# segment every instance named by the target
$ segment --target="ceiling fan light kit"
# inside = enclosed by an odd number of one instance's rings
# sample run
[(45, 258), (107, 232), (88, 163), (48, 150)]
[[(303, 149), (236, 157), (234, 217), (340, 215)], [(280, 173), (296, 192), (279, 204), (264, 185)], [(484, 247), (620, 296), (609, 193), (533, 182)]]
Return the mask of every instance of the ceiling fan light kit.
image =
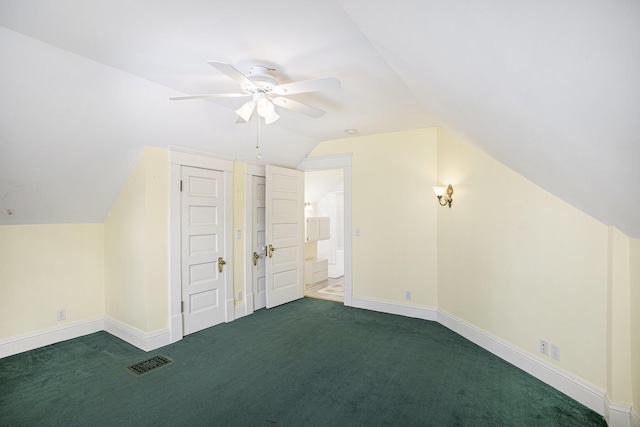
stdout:
[(279, 119), (279, 115), (275, 112), (275, 108), (273, 103), (264, 96), (257, 101), (257, 111), (258, 115), (264, 118), (265, 124), (270, 124), (274, 122)]
[(249, 101), (237, 110), (235, 111), (238, 116), (244, 120), (244, 122), (248, 122), (251, 118), (255, 109), (256, 105), (255, 101)]

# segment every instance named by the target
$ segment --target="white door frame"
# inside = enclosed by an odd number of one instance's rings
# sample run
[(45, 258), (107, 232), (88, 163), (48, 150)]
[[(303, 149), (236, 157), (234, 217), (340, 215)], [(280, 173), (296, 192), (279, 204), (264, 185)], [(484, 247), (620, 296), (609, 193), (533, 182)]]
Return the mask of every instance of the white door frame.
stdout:
[(244, 268), (245, 272), (244, 279), (243, 290), (245, 297), (245, 306), (243, 315), (248, 315), (254, 313), (254, 301), (253, 288), (251, 280), (253, 275), (253, 264), (249, 261), (250, 257), (253, 252), (252, 242), (253, 230), (253, 224), (251, 208), (253, 202), (253, 198), (252, 176), (266, 177), (266, 169), (265, 165), (247, 161), (245, 164), (245, 187), (244, 191), (245, 197), (244, 221), (245, 233), (245, 247), (243, 257)]
[[(181, 340), (183, 336), (183, 329), (181, 305), (182, 299), (181, 286), (181, 196), (180, 191), (181, 167), (186, 166), (223, 171), (225, 182), (225, 228), (227, 235), (225, 251), (227, 255), (227, 270), (233, 272), (233, 159), (208, 153), (176, 147), (169, 147), (169, 271), (169, 291), (170, 339), (171, 343)], [(225, 322), (229, 322), (234, 320), (233, 274), (229, 274), (225, 286)]]
[(352, 306), (352, 220), (352, 184), (351, 165), (352, 155), (349, 153), (334, 155), (305, 158), (296, 168), (302, 171), (309, 171), (335, 169), (343, 169), (344, 175), (344, 266), (345, 270), (344, 281), (344, 306)]

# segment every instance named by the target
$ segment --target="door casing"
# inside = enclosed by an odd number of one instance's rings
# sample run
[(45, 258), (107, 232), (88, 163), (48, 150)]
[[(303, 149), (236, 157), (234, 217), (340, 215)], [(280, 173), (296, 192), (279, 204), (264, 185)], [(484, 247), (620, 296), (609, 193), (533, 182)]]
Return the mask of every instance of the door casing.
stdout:
[(352, 306), (353, 288), (352, 241), (352, 191), (351, 154), (339, 154), (333, 155), (305, 158), (296, 168), (302, 171), (309, 171), (335, 169), (343, 169), (344, 185), (344, 268), (344, 306)]

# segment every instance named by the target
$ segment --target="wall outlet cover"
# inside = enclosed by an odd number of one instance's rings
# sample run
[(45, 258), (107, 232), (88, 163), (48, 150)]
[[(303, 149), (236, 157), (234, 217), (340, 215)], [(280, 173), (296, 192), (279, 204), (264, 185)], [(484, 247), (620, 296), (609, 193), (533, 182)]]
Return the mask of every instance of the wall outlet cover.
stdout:
[(540, 353), (547, 355), (549, 354), (548, 343), (548, 342), (544, 340), (540, 340)]
[(57, 311), (57, 321), (61, 321), (66, 320), (66, 311), (65, 309), (61, 309)]

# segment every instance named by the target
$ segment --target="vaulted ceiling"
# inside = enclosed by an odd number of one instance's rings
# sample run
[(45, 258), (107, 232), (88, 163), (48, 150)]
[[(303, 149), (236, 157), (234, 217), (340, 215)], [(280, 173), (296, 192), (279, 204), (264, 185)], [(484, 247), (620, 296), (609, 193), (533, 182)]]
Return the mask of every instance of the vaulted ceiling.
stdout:
[(271, 67), (280, 83), (332, 76), (342, 81), (342, 89), (291, 96), (328, 112), (317, 120), (284, 110), (278, 122), (261, 128), (262, 162), (295, 167), (321, 140), (348, 138), (344, 130), (354, 128), (364, 135), (441, 125), (542, 187), (608, 225), (615, 225), (631, 237), (640, 237), (640, 2), (636, 0), (594, 1), (405, 0), (391, 3), (360, 0), (289, 1), (45, 0), (0, 0), (0, 224), (102, 222), (144, 145), (185, 147), (255, 161), (256, 123), (236, 124), (235, 110), (245, 101), (240, 98), (173, 102), (167, 98), (187, 94), (236, 91), (237, 84), (204, 61), (227, 61), (246, 74), (254, 64)]

